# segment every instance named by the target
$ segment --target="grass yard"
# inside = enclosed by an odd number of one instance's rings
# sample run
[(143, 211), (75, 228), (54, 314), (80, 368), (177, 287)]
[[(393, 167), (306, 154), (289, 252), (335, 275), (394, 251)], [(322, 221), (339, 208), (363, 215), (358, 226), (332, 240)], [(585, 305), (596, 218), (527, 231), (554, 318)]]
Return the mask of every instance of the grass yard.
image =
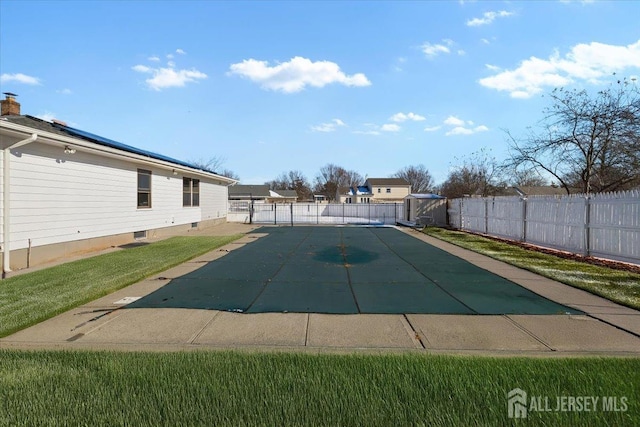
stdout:
[(426, 234), (459, 246), (530, 271), (574, 287), (579, 288), (621, 304), (636, 309), (640, 309), (640, 274), (633, 273), (561, 258), (486, 238), (474, 234), (429, 227), (424, 230)]
[(178, 236), (140, 247), (131, 248), (76, 261), (10, 278), (0, 281), (0, 338), (52, 317), (65, 311), (108, 294), (217, 248), (241, 237), (241, 235), (215, 237), (193, 236)]
[(336, 425), (386, 426), (393, 425), (509, 425), (506, 394), (517, 386), (531, 395), (549, 399), (549, 409), (555, 409), (557, 396), (614, 396), (623, 412), (604, 411), (600, 400), (592, 412), (529, 412), (526, 425), (640, 425), (640, 359), (608, 358), (548, 359), (492, 358), (406, 354), (402, 355), (317, 355), (294, 353), (193, 352), (185, 353), (38, 352), (0, 351), (0, 425)]

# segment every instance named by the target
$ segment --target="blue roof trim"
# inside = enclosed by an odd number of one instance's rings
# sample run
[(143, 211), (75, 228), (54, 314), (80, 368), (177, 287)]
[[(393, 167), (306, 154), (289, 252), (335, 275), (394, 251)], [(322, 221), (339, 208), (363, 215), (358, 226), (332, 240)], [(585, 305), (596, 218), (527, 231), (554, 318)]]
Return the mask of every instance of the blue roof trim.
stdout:
[(216, 172), (204, 169), (195, 165), (179, 160), (166, 156), (149, 151), (141, 149), (106, 138), (84, 131), (67, 126), (58, 124), (54, 124), (54, 126), (74, 136), (102, 145), (155, 159), (160, 160), (206, 172), (216, 174)]

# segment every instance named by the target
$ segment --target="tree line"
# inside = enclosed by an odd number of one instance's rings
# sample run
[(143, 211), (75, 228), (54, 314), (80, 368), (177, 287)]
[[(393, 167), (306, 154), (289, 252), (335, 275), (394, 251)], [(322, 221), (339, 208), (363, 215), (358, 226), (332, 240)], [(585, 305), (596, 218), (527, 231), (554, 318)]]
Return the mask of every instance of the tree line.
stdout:
[[(403, 178), (411, 184), (413, 193), (435, 192), (451, 199), (468, 195), (489, 196), (499, 194), (507, 186), (537, 186), (553, 184), (563, 188), (568, 194), (572, 192), (589, 193), (632, 189), (640, 186), (640, 92), (636, 79), (624, 78), (593, 94), (585, 90), (558, 88), (548, 94), (549, 104), (543, 111), (542, 119), (523, 136), (514, 136), (510, 130), (505, 130), (509, 146), (509, 158), (499, 163), (486, 148), (456, 160), (444, 182), (436, 186), (429, 171), (422, 164), (406, 166), (392, 176)], [(313, 200), (313, 194), (321, 194), (334, 201), (338, 187), (361, 185), (365, 180), (360, 173), (329, 163), (322, 167), (311, 183), (299, 170), (288, 171), (265, 183), (273, 190), (296, 190), (299, 200)], [(238, 177), (230, 171), (224, 171), (227, 176)]]

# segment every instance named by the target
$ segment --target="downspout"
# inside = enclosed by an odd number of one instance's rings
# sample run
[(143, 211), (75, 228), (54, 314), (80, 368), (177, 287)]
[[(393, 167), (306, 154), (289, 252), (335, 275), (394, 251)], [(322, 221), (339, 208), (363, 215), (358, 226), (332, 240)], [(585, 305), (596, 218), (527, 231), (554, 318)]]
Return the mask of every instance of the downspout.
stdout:
[(10, 157), (11, 155), (10, 150), (15, 149), (33, 142), (37, 140), (38, 136), (35, 132), (29, 137), (5, 148), (3, 155), (3, 240), (3, 269), (2, 278), (4, 278), (7, 273), (11, 271), (10, 266)]

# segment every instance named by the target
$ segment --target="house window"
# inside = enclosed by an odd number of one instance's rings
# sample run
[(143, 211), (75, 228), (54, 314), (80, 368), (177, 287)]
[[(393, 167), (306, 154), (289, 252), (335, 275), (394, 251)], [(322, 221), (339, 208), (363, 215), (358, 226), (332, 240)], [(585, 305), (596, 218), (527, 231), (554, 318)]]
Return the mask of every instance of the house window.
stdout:
[(346, 198), (346, 203), (351, 203), (351, 198), (349, 197), (350, 198)]
[(183, 178), (183, 207), (194, 206), (199, 206), (199, 180), (190, 178)]
[(379, 193), (381, 193), (381, 188), (378, 188), (377, 191)]
[(152, 172), (148, 170), (138, 169), (137, 172), (137, 208), (151, 208), (151, 178)]
[(389, 188), (387, 188), (386, 191), (386, 193), (391, 193), (391, 189)]

